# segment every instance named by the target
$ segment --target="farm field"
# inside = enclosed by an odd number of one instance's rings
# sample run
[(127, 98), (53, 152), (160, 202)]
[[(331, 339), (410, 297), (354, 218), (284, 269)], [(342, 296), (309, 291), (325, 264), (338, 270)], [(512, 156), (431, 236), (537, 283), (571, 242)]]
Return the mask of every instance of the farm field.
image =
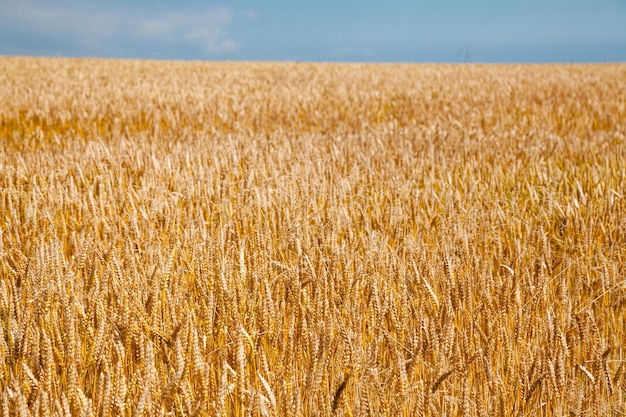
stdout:
[(223, 63), (0, 57), (0, 416), (626, 416), (626, 64), (566, 65)]

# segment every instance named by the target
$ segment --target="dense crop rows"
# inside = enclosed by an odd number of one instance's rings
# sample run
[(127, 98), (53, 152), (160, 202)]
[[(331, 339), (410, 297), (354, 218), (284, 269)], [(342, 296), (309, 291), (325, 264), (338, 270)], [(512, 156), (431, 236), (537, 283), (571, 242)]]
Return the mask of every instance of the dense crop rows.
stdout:
[(0, 58), (0, 416), (18, 415), (391, 416), (605, 416), (626, 414), (626, 65), (550, 65), (540, 66), (193, 63), (15, 58)]

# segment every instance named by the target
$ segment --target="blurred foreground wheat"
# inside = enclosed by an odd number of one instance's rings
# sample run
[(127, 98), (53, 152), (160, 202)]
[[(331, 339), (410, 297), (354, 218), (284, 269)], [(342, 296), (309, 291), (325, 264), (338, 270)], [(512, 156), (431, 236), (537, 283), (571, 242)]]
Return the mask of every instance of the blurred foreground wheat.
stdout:
[(607, 416), (626, 415), (626, 65), (554, 65), (538, 66), (195, 63), (15, 58), (0, 59), (0, 416), (56, 415), (351, 416)]

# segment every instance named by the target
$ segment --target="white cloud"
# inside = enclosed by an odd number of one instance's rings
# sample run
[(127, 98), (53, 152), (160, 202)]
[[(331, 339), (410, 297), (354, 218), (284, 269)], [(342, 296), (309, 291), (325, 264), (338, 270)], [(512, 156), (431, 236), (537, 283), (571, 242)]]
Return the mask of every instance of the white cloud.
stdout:
[(257, 20), (258, 18), (258, 13), (254, 10), (250, 9), (247, 9), (240, 11), (240, 15), (245, 18), (249, 20)]
[(232, 20), (232, 13), (229, 8), (221, 7), (213, 8), (197, 15), (190, 19), (185, 19), (186, 23), (195, 22), (184, 31), (184, 38), (192, 42), (198, 42), (203, 48), (206, 53), (210, 54), (229, 53), (234, 52), (240, 49), (242, 45), (234, 40), (226, 37), (226, 30), (228, 25)]
[(9, 0), (2, 3), (2, 20), (17, 26), (39, 32), (60, 33), (72, 33), (80, 35), (92, 35), (97, 34), (104, 37), (109, 36), (114, 32), (121, 19), (113, 13), (104, 13), (89, 9), (80, 3), (68, 2), (60, 2), (54, 5), (44, 1), (27, 0), (23, 1)]
[(242, 44), (239, 42), (235, 41), (231, 39), (226, 39), (224, 40), (219, 42), (218, 46), (218, 50), (220, 50), (226, 53), (227, 52), (235, 52), (242, 48)]
[[(103, 51), (114, 51), (117, 44), (126, 51), (140, 51), (166, 44), (174, 48), (178, 47), (196, 51), (207, 56), (213, 56), (235, 52), (241, 48), (242, 44), (228, 36), (228, 29), (233, 19), (233, 10), (222, 6), (211, 6), (198, 9), (165, 10), (150, 6), (141, 8), (121, 2), (107, 2), (64, 0), (55, 2), (43, 0), (0, 0), (0, 27), (10, 25), (34, 39), (63, 39), (71, 44), (66, 47), (79, 46), (89, 54), (98, 55)], [(251, 10), (239, 12), (245, 17), (252, 20), (257, 15)]]

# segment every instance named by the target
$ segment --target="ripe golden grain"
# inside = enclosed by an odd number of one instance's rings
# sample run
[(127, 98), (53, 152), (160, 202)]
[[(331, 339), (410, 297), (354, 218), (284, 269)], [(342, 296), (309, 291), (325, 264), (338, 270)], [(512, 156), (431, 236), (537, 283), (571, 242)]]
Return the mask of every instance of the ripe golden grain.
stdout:
[(625, 414), (626, 227), (626, 65), (398, 65), (259, 63), (197, 63), (0, 57), (0, 121), (0, 412), (4, 415), (193, 415), (214, 416), (449, 415), (538, 416)]

